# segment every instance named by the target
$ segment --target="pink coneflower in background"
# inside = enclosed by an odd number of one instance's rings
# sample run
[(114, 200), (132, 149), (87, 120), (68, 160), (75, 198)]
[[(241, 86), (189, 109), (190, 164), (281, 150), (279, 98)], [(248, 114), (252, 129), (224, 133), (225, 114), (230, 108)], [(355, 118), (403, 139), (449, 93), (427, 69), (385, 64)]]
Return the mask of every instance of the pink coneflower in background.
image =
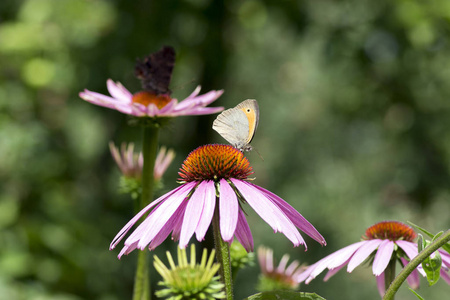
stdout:
[(149, 213), (146, 218), (125, 241), (125, 245), (119, 255), (127, 254), (137, 248), (142, 250), (148, 247), (151, 251), (164, 241), (171, 232), (173, 240), (179, 240), (179, 246), (184, 249), (195, 232), (198, 241), (202, 241), (211, 223), (215, 209), (220, 214), (220, 232), (224, 241), (231, 242), (235, 237), (244, 246), (247, 251), (253, 251), (253, 238), (242, 207), (246, 202), (255, 210), (258, 215), (272, 227), (274, 231), (283, 233), (295, 246), (306, 245), (296, 226), (323, 246), (327, 243), (320, 234), (306, 219), (284, 200), (267, 190), (249, 182), (247, 177), (253, 173), (252, 168), (242, 152), (229, 145), (207, 145), (202, 146), (191, 152), (184, 162), (179, 173), (182, 185), (159, 198), (146, 207), (124, 226), (111, 243), (110, 249), (114, 249), (119, 242), (132, 227), (144, 214)]
[(107, 83), (108, 91), (112, 97), (86, 90), (78, 94), (81, 98), (93, 104), (117, 110), (125, 114), (141, 117), (173, 117), (191, 115), (201, 115), (217, 113), (223, 110), (223, 107), (205, 107), (222, 95), (223, 90), (218, 91), (214, 90), (199, 96), (200, 86), (195, 89), (192, 94), (185, 99), (179, 102), (176, 98), (171, 98), (169, 94), (157, 94), (150, 91), (143, 91), (133, 94), (129, 91), (120, 83), (116, 83), (112, 80), (108, 78)]
[[(298, 283), (303, 281), (307, 284), (327, 268), (330, 269), (324, 278), (325, 282), (348, 263), (347, 271), (350, 273), (358, 266), (369, 258), (370, 258), (373, 273), (376, 277), (377, 284), (380, 295), (383, 296), (385, 292), (385, 273), (390, 261), (399, 259), (402, 266), (404, 266), (418, 254), (418, 246), (414, 241), (417, 235), (412, 228), (400, 222), (392, 221), (386, 221), (375, 224), (367, 229), (363, 241), (349, 245), (329, 255), (310, 266), (302, 273), (297, 278)], [(438, 250), (442, 257), (443, 265), (440, 275), (446, 282), (450, 284), (450, 277), (448, 273), (450, 266), (450, 255), (442, 250)], [(410, 274), (407, 279), (408, 284), (414, 289), (419, 288), (419, 273), (426, 276), (423, 270), (419, 267)]]
[[(130, 143), (127, 145), (123, 142), (120, 149), (114, 145), (111, 141), (109, 144), (110, 150), (112, 155), (123, 175), (123, 176), (136, 179), (140, 179), (142, 175), (143, 161), (143, 157), (142, 152), (136, 153), (134, 151), (134, 144)], [(162, 176), (167, 169), (170, 164), (173, 160), (175, 156), (175, 152), (172, 150), (167, 150), (166, 147), (161, 147), (156, 158), (154, 169), (154, 176), (155, 180), (160, 180)]]
[(260, 280), (258, 286), (258, 291), (267, 291), (283, 289), (296, 290), (300, 283), (296, 281), (296, 278), (305, 268), (299, 265), (299, 262), (295, 260), (288, 266), (289, 256), (288, 254), (284, 254), (278, 266), (275, 269), (274, 262), (273, 253), (272, 249), (261, 246), (258, 249), (258, 259), (261, 270)]

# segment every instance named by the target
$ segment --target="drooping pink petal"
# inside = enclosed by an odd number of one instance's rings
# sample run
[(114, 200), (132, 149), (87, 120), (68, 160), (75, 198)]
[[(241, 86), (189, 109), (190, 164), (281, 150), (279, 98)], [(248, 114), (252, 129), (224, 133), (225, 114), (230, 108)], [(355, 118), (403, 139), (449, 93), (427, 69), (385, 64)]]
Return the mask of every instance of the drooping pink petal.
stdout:
[(170, 197), (166, 199), (166, 201), (162, 202), (160, 206), (152, 211), (150, 215), (146, 218), (130, 236), (125, 243), (128, 244), (132, 244), (134, 241), (139, 240), (138, 247), (140, 249), (144, 249), (149, 243), (158, 233), (176, 210), (185, 199), (189, 193), (195, 186), (197, 182), (190, 182), (182, 185), (180, 189)]
[(176, 211), (174, 212), (172, 216), (166, 223), (161, 230), (149, 244), (148, 247), (149, 250), (153, 250), (163, 242), (164, 242), (170, 233), (171, 232), (176, 230), (179, 223), (180, 224), (181, 224), (183, 219), (188, 201), (183, 201)]
[(308, 283), (318, 275), (324, 270), (331, 265), (336, 268), (346, 262), (353, 254), (360, 247), (364, 244), (364, 240), (350, 245), (343, 248), (325, 257), (314, 264), (310, 266), (303, 272), (299, 276), (297, 280), (300, 282), (305, 281), (305, 283)]
[(289, 259), (289, 255), (287, 254), (285, 254), (280, 261), (280, 262), (277, 268), (277, 272), (282, 273), (284, 273), (287, 263)]
[(391, 259), (394, 248), (394, 242), (393, 242), (389, 240), (383, 240), (379, 246), (375, 256), (372, 268), (373, 270), (373, 274), (377, 276), (384, 272)]
[[(416, 289), (418, 289), (420, 284), (419, 271), (418, 273), (417, 269), (414, 269), (411, 273), (407, 278), (407, 281), (411, 288)], [(410, 262), (405, 259), (406, 258), (400, 257), (401, 263), (402, 261), (403, 266), (405, 266)]]
[(188, 109), (178, 112), (172, 112), (167, 115), (169, 116), (175, 116), (194, 115), (201, 115), (212, 114), (220, 112), (225, 108), (223, 107), (194, 107), (196, 108)]
[(440, 274), (441, 278), (448, 284), (450, 285), (450, 274), (446, 272), (442, 269), (441, 268)]
[[(401, 240), (397, 240), (395, 243), (403, 250), (410, 260), (412, 260), (416, 255), (417, 257), (418, 251), (417, 244), (416, 244), (412, 242)], [(419, 266), (417, 270), (423, 275), (421, 276), (426, 276), (426, 274), (419, 264)]]
[(412, 260), (418, 253), (417, 244), (407, 241), (401, 240), (397, 240), (395, 243), (403, 250), (410, 260)]
[(109, 79), (107, 81), (107, 88), (112, 97), (113, 97), (119, 101), (125, 103), (131, 103), (132, 97), (133, 96), (123, 85), (119, 83), (115, 83), (113, 80)]
[(237, 226), (236, 225), (235, 235), (237, 239), (240, 243), (246, 250), (248, 252), (252, 252), (254, 248), (253, 240), (252, 236), (251, 231), (245, 217), (245, 215), (241, 208), (239, 208), (239, 212)]
[(443, 266), (447, 266), (445, 267), (450, 268), (450, 254), (444, 250), (438, 249), (438, 251), (440, 254), (442, 261)]
[(171, 237), (172, 240), (175, 241), (179, 241), (180, 237), (181, 230), (185, 212), (185, 209), (187, 205), (187, 201), (184, 201), (180, 206), (180, 210), (177, 210), (176, 215), (177, 213), (177, 218), (175, 218), (175, 222), (173, 227), (173, 231)]
[(377, 249), (380, 244), (381, 244), (382, 240), (378, 239), (373, 239), (375, 240), (369, 240), (364, 243), (355, 253), (350, 260), (348, 265), (347, 272), (351, 272), (358, 266), (368, 258), (375, 249)]
[(378, 291), (381, 297), (383, 297), (385, 293), (385, 272), (382, 272), (380, 275), (376, 276), (376, 279)]
[(238, 218), (238, 214), (239, 206), (237, 197), (234, 191), (225, 179), (221, 179), (220, 184), (220, 198), (219, 202), (220, 220), (220, 229), (223, 240), (227, 242), (231, 242), (233, 238), (236, 229)]
[(305, 243), (299, 232), (291, 221), (286, 216), (280, 208), (272, 203), (263, 193), (246, 182), (232, 178), (230, 179), (248, 203), (256, 212), (261, 218), (273, 228), (275, 232), (281, 232), (296, 246)]
[(312, 224), (308, 221), (296, 210), (289, 204), (281, 198), (273, 193), (263, 188), (253, 184), (249, 183), (251, 185), (263, 192), (274, 203), (279, 207), (294, 224), (296, 226), (302, 231), (315, 240), (321, 244), (326, 246), (326, 242), (322, 235), (318, 232)]
[(296, 271), (298, 266), (299, 266), (299, 262), (296, 260), (294, 260), (287, 268), (285, 272), (285, 274), (289, 276), (293, 276), (294, 272)]
[(343, 248), (332, 254), (332, 261), (326, 266), (330, 269), (333, 269), (339, 266), (344, 262), (349, 260), (354, 254), (354, 253), (362, 247), (365, 243), (365, 241), (360, 241), (362, 242), (355, 243)]
[(162, 201), (168, 198), (174, 194), (179, 192), (183, 187), (184, 186), (181, 186), (165, 194), (152, 202), (143, 209), (124, 226), (115, 237), (111, 243), (110, 246), (110, 250), (114, 249), (118, 243), (137, 221), (146, 213), (153, 207)]
[(159, 110), (159, 114), (169, 114), (173, 111), (176, 106), (178, 102), (176, 99), (172, 99), (163, 107)]
[[(188, 110), (201, 106), (205, 106), (211, 103), (221, 96), (223, 94), (223, 90), (215, 91), (214, 90), (199, 96), (191, 97), (190, 95), (189, 97), (179, 102), (176, 106), (174, 110), (176, 112), (178, 112)], [(198, 87), (197, 89), (193, 92), (197, 91)]]
[(348, 260), (342, 263), (341, 265), (334, 268), (328, 271), (326, 275), (324, 277), (323, 281), (325, 282), (343, 268), (348, 263), (350, 259), (348, 259)]
[(198, 186), (190, 198), (186, 208), (186, 212), (184, 216), (180, 237), (180, 242), (179, 244), (181, 249), (184, 249), (187, 244), (194, 233), (199, 223), (199, 221), (202, 215), (202, 211), (204, 206), (205, 199), (208, 188), (208, 182), (212, 181), (202, 181)]
[(80, 92), (79, 95), (81, 98), (93, 104), (109, 108), (115, 109), (121, 112), (128, 114), (131, 112), (131, 108), (129, 104), (125, 104), (118, 101), (114, 98), (107, 96), (94, 92), (87, 90), (83, 91), (85, 92)]
[(195, 231), (197, 240), (201, 242), (204, 238), (209, 227), (210, 227), (211, 221), (213, 217), (216, 203), (215, 188), (213, 181), (205, 181), (206, 185), (205, 186), (204, 201), (200, 219)]
[(118, 256), (118, 260), (119, 258), (120, 260), (123, 255), (127, 255), (137, 248), (138, 241), (136, 241), (136, 242), (128, 246), (124, 246), (121, 250)]

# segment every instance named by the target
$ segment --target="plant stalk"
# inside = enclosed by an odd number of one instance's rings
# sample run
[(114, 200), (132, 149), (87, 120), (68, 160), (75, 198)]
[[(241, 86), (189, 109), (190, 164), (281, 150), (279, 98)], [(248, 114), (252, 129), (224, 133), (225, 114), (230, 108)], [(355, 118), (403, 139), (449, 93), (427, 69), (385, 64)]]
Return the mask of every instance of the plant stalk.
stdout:
[[(158, 145), (159, 128), (155, 126), (143, 126), (143, 143), (142, 148), (143, 156), (142, 187), (142, 193), (137, 210), (138, 212), (150, 203), (153, 199), (154, 175), (153, 175)], [(147, 300), (151, 299), (150, 286), (149, 266), (148, 259), (148, 251), (144, 250), (145, 251), (139, 251), (137, 261), (137, 265), (135, 277), (133, 296), (132, 300)]]
[(230, 256), (230, 247), (228, 243), (223, 240), (220, 231), (219, 203), (219, 199), (220, 198), (216, 197), (216, 203), (215, 210), (213, 218), (213, 232), (215, 244), (216, 254), (217, 260), (220, 264), (219, 274), (222, 282), (225, 286), (226, 300), (233, 300), (233, 291), (231, 267)]
[(402, 284), (411, 273), (421, 263), (434, 252), (445, 244), (450, 241), (450, 229), (445, 232), (438, 238), (425, 248), (413, 259), (407, 264), (397, 276), (391, 284), (384, 295), (383, 300), (393, 300), (396, 293)]

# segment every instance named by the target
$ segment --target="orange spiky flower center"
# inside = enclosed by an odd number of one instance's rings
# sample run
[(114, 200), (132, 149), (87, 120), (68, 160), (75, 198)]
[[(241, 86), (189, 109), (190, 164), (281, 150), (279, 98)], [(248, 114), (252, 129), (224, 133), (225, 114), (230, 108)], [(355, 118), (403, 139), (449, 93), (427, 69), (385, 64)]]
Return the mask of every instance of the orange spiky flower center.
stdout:
[(158, 109), (160, 109), (166, 106), (172, 99), (168, 94), (163, 94), (157, 95), (151, 92), (147, 91), (136, 92), (132, 97), (132, 102), (134, 103), (138, 103), (147, 106), (151, 104), (155, 104)]
[(242, 152), (230, 145), (213, 144), (202, 146), (192, 151), (188, 156), (183, 163), (179, 173), (182, 181), (185, 182), (209, 180), (219, 181), (221, 179), (227, 179), (231, 178), (240, 179), (246, 179), (249, 175), (253, 174), (252, 168), (249, 163), (249, 162)]
[(403, 223), (395, 221), (383, 221), (372, 226), (367, 229), (363, 238), (367, 240), (378, 239), (387, 239), (392, 241), (403, 240), (413, 242), (417, 235), (413, 229), (407, 225)]

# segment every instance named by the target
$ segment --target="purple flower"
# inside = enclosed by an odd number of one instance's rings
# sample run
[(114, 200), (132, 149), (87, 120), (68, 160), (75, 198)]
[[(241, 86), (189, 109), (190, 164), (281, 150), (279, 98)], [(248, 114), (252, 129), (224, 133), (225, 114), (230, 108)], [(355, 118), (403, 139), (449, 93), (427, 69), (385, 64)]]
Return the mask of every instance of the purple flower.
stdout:
[[(329, 255), (310, 266), (296, 278), (298, 282), (305, 281), (306, 285), (328, 267), (329, 271), (324, 278), (325, 282), (347, 264), (347, 271), (350, 273), (358, 266), (370, 257), (371, 259), (373, 273), (376, 277), (377, 284), (380, 295), (383, 296), (385, 292), (385, 270), (392, 259), (399, 258), (402, 265), (404, 266), (419, 253), (417, 244), (413, 242), (417, 235), (412, 228), (400, 222), (392, 221), (385, 221), (376, 224), (368, 228), (365, 233), (364, 240), (350, 245), (339, 250)], [(448, 273), (450, 266), (450, 255), (442, 250), (438, 250), (442, 257), (443, 265), (440, 273), (442, 278), (450, 285), (450, 277)], [(419, 278), (418, 274), (426, 275), (422, 268), (419, 267), (408, 276), (407, 281), (410, 286), (414, 289), (419, 288)]]
[(169, 94), (156, 94), (149, 91), (143, 91), (133, 94), (126, 89), (121, 83), (114, 83), (111, 79), (107, 79), (107, 88), (112, 97), (87, 90), (78, 94), (81, 98), (93, 104), (117, 110), (125, 114), (141, 117), (173, 117), (189, 115), (200, 115), (217, 113), (223, 110), (223, 107), (205, 107), (222, 95), (223, 90), (218, 91), (214, 90), (199, 96), (200, 86), (195, 89), (193, 93), (181, 102), (174, 98), (171, 98)]
[(242, 207), (246, 202), (256, 211), (258, 215), (272, 227), (275, 232), (282, 232), (295, 246), (306, 245), (296, 226), (324, 246), (326, 241), (315, 228), (299, 213), (285, 201), (273, 193), (247, 181), (247, 177), (253, 173), (252, 168), (242, 152), (229, 145), (207, 145), (198, 148), (189, 154), (182, 166), (179, 173), (183, 184), (152, 202), (127, 223), (112, 241), (110, 249), (114, 249), (119, 242), (138, 220), (144, 215), (149, 214), (125, 241), (125, 245), (119, 255), (127, 254), (137, 248), (142, 250), (148, 247), (151, 251), (164, 241), (171, 232), (173, 240), (178, 240), (181, 248), (185, 248), (194, 232), (198, 241), (202, 241), (211, 223), (212, 218), (215, 211), (220, 214), (220, 229), (222, 237), (226, 242), (230, 242), (235, 238), (242, 244), (247, 251), (253, 251), (253, 238)]
[(296, 281), (296, 278), (305, 268), (299, 265), (299, 262), (295, 260), (288, 266), (289, 256), (288, 254), (284, 254), (277, 268), (274, 267), (274, 261), (272, 249), (261, 246), (258, 249), (258, 259), (261, 270), (260, 282), (258, 285), (258, 291), (266, 291), (282, 289), (288, 289), (293, 290), (297, 289), (300, 283)]
[[(141, 152), (137, 153), (134, 153), (134, 144), (132, 143), (128, 144), (128, 146), (122, 142), (120, 151), (111, 141), (109, 144), (110, 150), (112, 155), (123, 175), (123, 176), (140, 180), (142, 175), (143, 161), (143, 156)], [(165, 147), (161, 147), (161, 148), (156, 158), (154, 169), (154, 176), (155, 180), (159, 180), (167, 169), (170, 164), (175, 157), (175, 153), (172, 149), (167, 151)]]

